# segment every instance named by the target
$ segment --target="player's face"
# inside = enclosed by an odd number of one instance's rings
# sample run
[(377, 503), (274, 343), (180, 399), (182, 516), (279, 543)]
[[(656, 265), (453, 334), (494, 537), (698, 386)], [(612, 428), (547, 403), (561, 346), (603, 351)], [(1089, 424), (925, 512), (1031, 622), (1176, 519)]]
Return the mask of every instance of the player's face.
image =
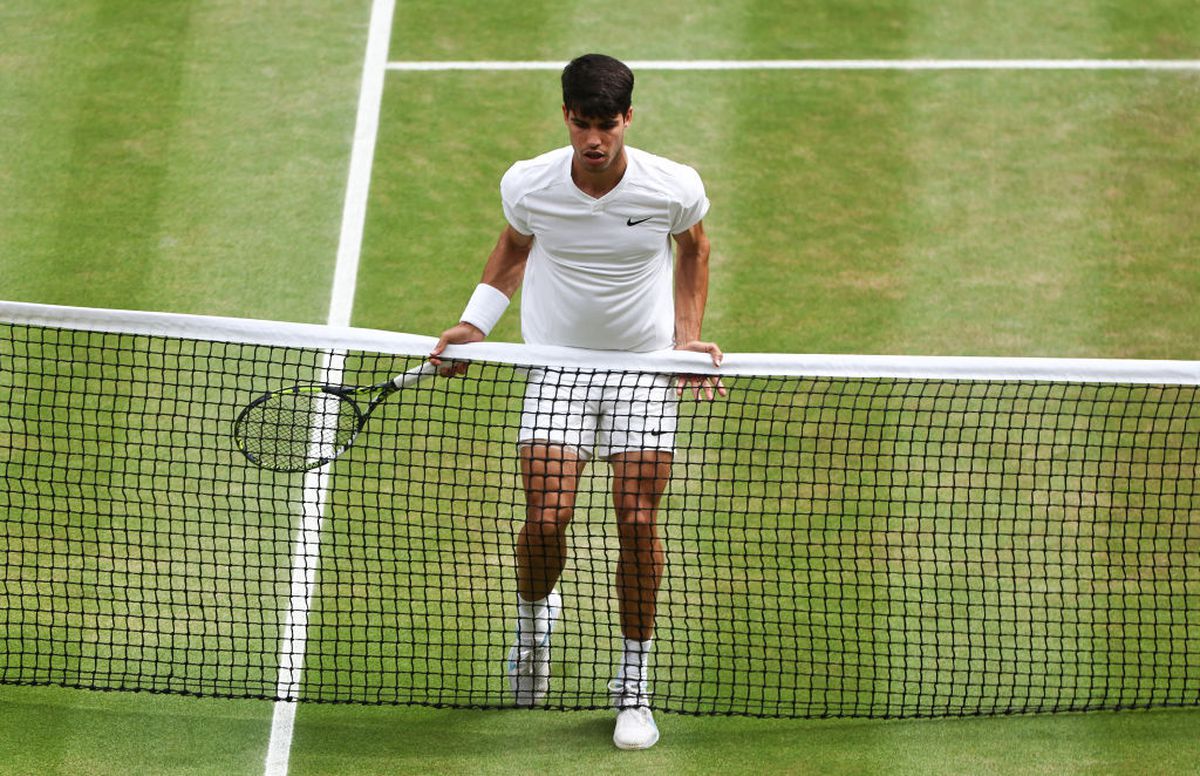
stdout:
[(632, 108), (625, 114), (617, 114), (611, 117), (601, 118), (581, 116), (563, 107), (564, 119), (568, 128), (578, 167), (588, 172), (602, 173), (610, 169), (614, 163), (623, 158), (624, 134), (632, 119)]

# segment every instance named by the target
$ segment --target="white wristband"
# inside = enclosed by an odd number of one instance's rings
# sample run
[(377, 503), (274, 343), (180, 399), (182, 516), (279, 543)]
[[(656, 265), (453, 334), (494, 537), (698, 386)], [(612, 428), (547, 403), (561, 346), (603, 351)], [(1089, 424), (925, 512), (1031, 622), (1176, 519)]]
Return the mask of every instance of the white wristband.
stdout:
[(488, 284), (478, 284), (459, 320), (468, 323), (481, 330), (485, 335), (489, 334), (509, 305), (510, 299), (500, 290)]

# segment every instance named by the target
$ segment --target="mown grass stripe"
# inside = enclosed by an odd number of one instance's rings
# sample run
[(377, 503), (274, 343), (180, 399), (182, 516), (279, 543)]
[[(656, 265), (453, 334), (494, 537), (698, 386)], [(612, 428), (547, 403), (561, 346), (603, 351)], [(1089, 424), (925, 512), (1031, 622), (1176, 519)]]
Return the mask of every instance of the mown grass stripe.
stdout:
[[(1200, 60), (1028, 59), (820, 59), (806, 60), (780, 59), (771, 60), (631, 60), (626, 63), (635, 71), (646, 70), (720, 71), (725, 70), (888, 70), (895, 71), (994, 70), (1128, 70), (1200, 71)], [(395, 71), (481, 71), (562, 70), (566, 61), (511, 61), (505, 60), (461, 61), (397, 61), (388, 63), (387, 69)]]

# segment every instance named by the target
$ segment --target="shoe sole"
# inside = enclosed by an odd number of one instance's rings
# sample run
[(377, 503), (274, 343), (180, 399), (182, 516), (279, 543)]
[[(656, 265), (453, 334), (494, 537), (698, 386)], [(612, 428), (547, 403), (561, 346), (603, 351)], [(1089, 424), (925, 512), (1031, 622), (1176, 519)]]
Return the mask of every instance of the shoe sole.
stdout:
[(642, 745), (632, 745), (620, 743), (614, 741), (615, 746), (622, 751), (636, 751), (645, 750), (653, 747), (659, 739), (657, 735), (650, 742)]

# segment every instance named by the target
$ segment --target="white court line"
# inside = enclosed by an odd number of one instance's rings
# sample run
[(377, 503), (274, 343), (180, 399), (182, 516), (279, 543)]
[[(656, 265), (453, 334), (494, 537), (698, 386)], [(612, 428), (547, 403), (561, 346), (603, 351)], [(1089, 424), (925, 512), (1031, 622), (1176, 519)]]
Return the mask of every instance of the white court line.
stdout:
[[(361, 250), (372, 165), (375, 149), (395, 0), (375, 0), (372, 8), (343, 213), (328, 319), (330, 326), (348, 326), (350, 322)], [(287, 774), (306, 646), (308, 618), (314, 593), (329, 480), (329, 471), (322, 469), (305, 474), (301, 522), (293, 547), (288, 610), (280, 647), (277, 696), (286, 699), (275, 702), (270, 740), (264, 771), (267, 776), (283, 776)], [(344, 354), (333, 350), (325, 358), (322, 369), (325, 383), (341, 383)]]
[[(656, 70), (711, 71), (730, 70), (886, 70), (911, 71), (988, 70), (1043, 70), (1200, 71), (1200, 60), (1150, 60), (1080, 59), (907, 59), (815, 60), (660, 60), (628, 61), (629, 67), (635, 71)], [(414, 72), (437, 71), (491, 71), (562, 70), (566, 61), (398, 61), (388, 63), (387, 70)]]

